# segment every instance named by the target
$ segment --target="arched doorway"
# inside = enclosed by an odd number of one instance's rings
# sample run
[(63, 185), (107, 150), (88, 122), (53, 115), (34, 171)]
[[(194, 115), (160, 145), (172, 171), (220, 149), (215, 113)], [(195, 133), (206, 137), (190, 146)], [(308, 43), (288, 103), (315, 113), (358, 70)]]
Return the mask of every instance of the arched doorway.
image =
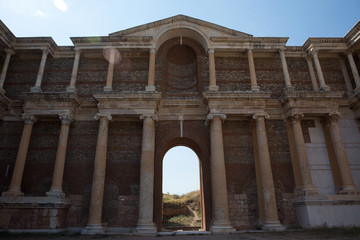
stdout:
[(183, 146), (176, 146), (167, 151), (164, 157), (163, 162), (163, 229), (170, 230), (197, 230), (201, 229), (201, 210), (203, 207), (202, 202), (202, 192), (200, 186), (200, 165), (199, 159), (195, 152), (190, 148)]
[(174, 121), (160, 121), (157, 126), (156, 137), (155, 166), (154, 173), (155, 173), (154, 186), (154, 221), (158, 227), (158, 231), (163, 231), (163, 171), (164, 157), (167, 152), (174, 147), (179, 146), (184, 146), (190, 148), (197, 155), (199, 162), (199, 177), (201, 200), (200, 204), (201, 206), (201, 229), (205, 230), (209, 230), (210, 224), (212, 217), (211, 187), (210, 170), (209, 163), (210, 159), (209, 152), (209, 135), (208, 130), (202, 121), (184, 121), (184, 134), (182, 138), (178, 134), (178, 122)]

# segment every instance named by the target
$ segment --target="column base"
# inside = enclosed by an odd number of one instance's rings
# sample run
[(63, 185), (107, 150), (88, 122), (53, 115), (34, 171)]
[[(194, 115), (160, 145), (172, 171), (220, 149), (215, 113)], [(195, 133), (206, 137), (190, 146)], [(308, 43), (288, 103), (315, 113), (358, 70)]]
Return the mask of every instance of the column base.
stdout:
[(282, 225), (281, 225), (280, 221), (269, 221), (271, 222), (266, 222), (262, 227), (263, 230), (272, 231), (285, 231), (286, 229), (286, 227)]
[(73, 86), (69, 86), (66, 88), (66, 92), (72, 93), (76, 93), (77, 91), (75, 87)]
[(0, 87), (0, 94), (5, 94), (5, 90), (4, 89)]
[(321, 86), (320, 89), (320, 91), (326, 91), (324, 92), (330, 91), (330, 87), (325, 85), (326, 86)]
[(145, 87), (145, 90), (148, 92), (152, 92), (156, 90), (155, 86), (151, 85), (149, 85)]
[(38, 93), (43, 91), (42, 90), (40, 87), (36, 86), (30, 88), (30, 92)]
[(215, 85), (210, 85), (208, 89), (210, 90), (208, 91), (218, 91), (219, 87)]
[(310, 189), (299, 189), (295, 191), (295, 193), (296, 197), (300, 197), (301, 198), (307, 196), (314, 196), (319, 194), (320, 193), (316, 190), (312, 188), (308, 188)]
[(46, 196), (50, 197), (61, 198), (65, 198), (65, 193), (61, 190), (51, 190), (48, 192), (46, 192)]
[(236, 228), (235, 230), (231, 225), (229, 221), (225, 221), (227, 222), (217, 223), (219, 224), (215, 223), (210, 227), (210, 231), (214, 234), (227, 234), (236, 232)]
[(87, 226), (81, 230), (81, 234), (104, 234), (105, 232), (105, 226), (104, 228), (103, 224), (87, 224)]
[(360, 92), (360, 87), (356, 87), (354, 90), (355, 93)]
[(295, 88), (292, 86), (286, 86), (286, 91), (291, 92), (295, 91)]
[(24, 193), (18, 190), (7, 190), (9, 191), (2, 192), (2, 197), (19, 197), (24, 196)]
[(112, 86), (105, 86), (103, 90), (105, 92), (109, 92), (113, 91)]
[(259, 92), (260, 90), (260, 86), (251, 86), (251, 91), (255, 92)]
[(135, 235), (146, 236), (156, 236), (157, 232), (157, 229), (155, 224), (154, 223), (150, 223), (148, 224), (137, 224), (137, 226), (134, 232)]
[(360, 195), (360, 190), (354, 186), (344, 186), (342, 190), (339, 191), (339, 194), (350, 195)]

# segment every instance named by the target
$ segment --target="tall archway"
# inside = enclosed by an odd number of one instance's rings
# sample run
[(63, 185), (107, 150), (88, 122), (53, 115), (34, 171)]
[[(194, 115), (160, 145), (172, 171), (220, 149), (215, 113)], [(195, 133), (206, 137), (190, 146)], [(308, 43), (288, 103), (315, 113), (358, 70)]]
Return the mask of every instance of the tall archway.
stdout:
[(163, 161), (163, 215), (163, 228), (177, 230), (196, 229), (201, 228), (201, 213), (203, 208), (202, 193), (201, 195), (202, 189), (200, 187), (200, 165), (199, 159), (195, 152), (190, 148), (183, 146), (175, 146), (166, 152)]
[(212, 217), (211, 187), (210, 170), (209, 164), (210, 160), (209, 151), (209, 134), (208, 130), (202, 121), (184, 121), (184, 130), (183, 137), (180, 137), (178, 133), (178, 122), (174, 121), (160, 121), (157, 126), (156, 137), (155, 166), (154, 173), (155, 173), (154, 186), (154, 221), (158, 227), (158, 231), (162, 231), (163, 213), (162, 215), (163, 197), (162, 186), (163, 182), (163, 178), (162, 174), (163, 170), (163, 158), (168, 150), (176, 146), (184, 146), (190, 148), (195, 152), (199, 159), (200, 185), (202, 212), (201, 220), (203, 230), (209, 230), (209, 228)]

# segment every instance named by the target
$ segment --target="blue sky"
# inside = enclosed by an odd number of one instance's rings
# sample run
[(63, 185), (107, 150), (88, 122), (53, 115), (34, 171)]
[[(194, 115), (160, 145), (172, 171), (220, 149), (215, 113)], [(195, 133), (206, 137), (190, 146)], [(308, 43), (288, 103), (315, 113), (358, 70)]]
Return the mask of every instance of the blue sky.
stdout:
[(58, 45), (73, 45), (68, 37), (85, 36), (103, 36), (113, 32), (173, 16), (178, 14), (182, 14), (221, 25), (233, 29), (254, 35), (256, 37), (290, 37), (287, 45), (301, 46), (308, 37), (343, 37), (355, 24), (360, 18), (360, 0), (280, 0), (180, 0), (138, 0), (134, 1), (128, 0), (13, 0), (0, 0), (0, 13), (1, 19), (17, 37), (40, 36), (52, 36)]
[[(301, 46), (308, 37), (343, 37), (360, 19), (360, 0), (254, 0), (135, 0), (23, 0), (0, 0), (0, 18), (17, 37), (51, 36), (58, 45), (73, 45), (69, 37), (96, 36), (105, 36), (111, 33), (177, 15), (182, 14), (217, 24), (229, 28), (251, 34), (257, 37), (289, 37), (288, 46)], [(163, 192), (182, 194), (199, 188), (199, 180), (198, 159), (194, 153), (185, 148), (177, 148), (168, 153), (164, 160), (164, 185)], [(185, 176), (188, 182), (180, 181), (178, 175)]]

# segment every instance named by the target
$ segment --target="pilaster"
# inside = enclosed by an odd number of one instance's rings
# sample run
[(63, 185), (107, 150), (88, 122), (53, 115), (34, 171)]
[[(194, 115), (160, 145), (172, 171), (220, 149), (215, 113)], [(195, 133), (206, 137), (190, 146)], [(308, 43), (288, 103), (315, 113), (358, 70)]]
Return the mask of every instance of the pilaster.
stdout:
[(318, 51), (315, 49), (311, 49), (310, 52), (313, 57), (314, 62), (318, 77), (320, 85), (320, 90), (325, 91), (330, 91), (330, 87), (326, 85), (323, 74), (320, 63), (318, 57)]
[(156, 49), (154, 48), (152, 48), (148, 51), (150, 52), (149, 61), (149, 65), (148, 80), (148, 84), (146, 87), (146, 91), (151, 92), (156, 90), (155, 85), (155, 72), (156, 54)]
[(209, 79), (210, 77), (209, 90), (212, 91), (218, 91), (219, 87), (216, 84), (216, 79), (215, 62), (215, 54), (214, 49), (210, 49), (208, 50), (209, 64)]

